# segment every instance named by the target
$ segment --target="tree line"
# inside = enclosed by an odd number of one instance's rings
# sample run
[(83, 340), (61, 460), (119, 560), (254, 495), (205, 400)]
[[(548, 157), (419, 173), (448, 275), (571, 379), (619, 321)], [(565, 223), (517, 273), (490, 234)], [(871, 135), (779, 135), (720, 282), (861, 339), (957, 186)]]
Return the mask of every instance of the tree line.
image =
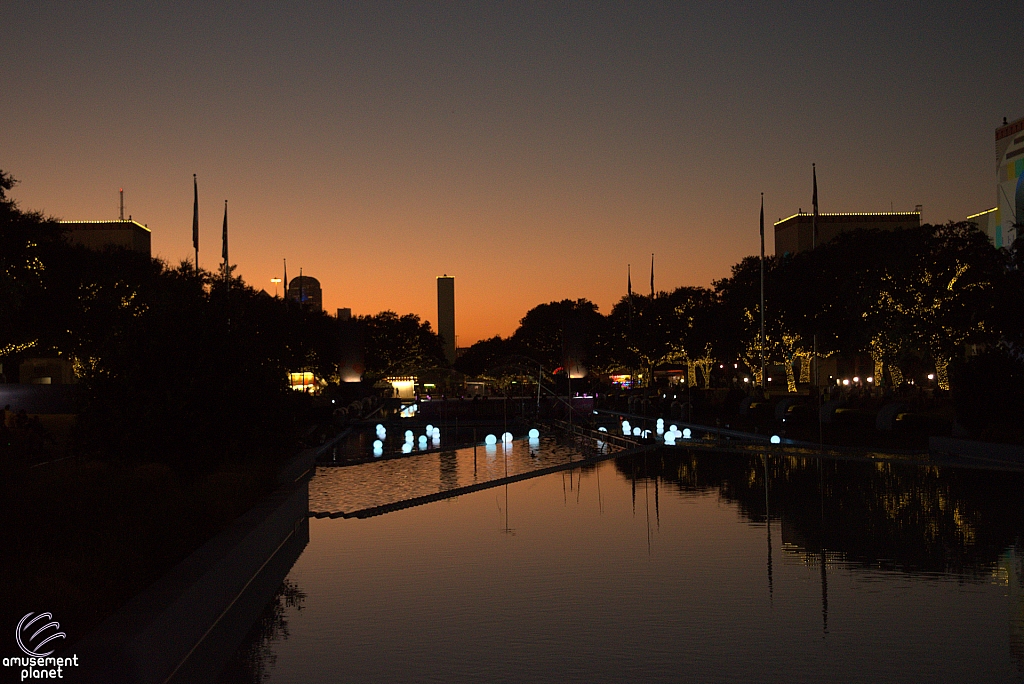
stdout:
[(455, 365), (473, 376), (503, 370), (507, 358), (526, 356), (552, 370), (583, 366), (596, 373), (632, 373), (642, 384), (651, 380), (655, 368), (672, 364), (685, 367), (691, 386), (709, 387), (714, 366), (723, 362), (742, 364), (756, 384), (762, 384), (761, 359), (785, 375), (788, 390), (795, 391), (799, 382), (809, 382), (814, 353), (821, 359), (835, 354), (869, 357), (878, 386), (900, 387), (915, 368), (932, 368), (939, 388), (950, 389), (950, 368), (966, 359), (969, 351), (1019, 356), (1024, 341), (1021, 302), (1024, 284), (1016, 250), (996, 249), (972, 223), (949, 223), (896, 231), (864, 230), (846, 233), (814, 251), (765, 258), (765, 337), (761, 341), (761, 261), (751, 256), (732, 267), (731, 274), (707, 287), (682, 287), (652, 295), (625, 294), (605, 316), (587, 299), (550, 302), (528, 311), (511, 337), (482, 340), (467, 350)]

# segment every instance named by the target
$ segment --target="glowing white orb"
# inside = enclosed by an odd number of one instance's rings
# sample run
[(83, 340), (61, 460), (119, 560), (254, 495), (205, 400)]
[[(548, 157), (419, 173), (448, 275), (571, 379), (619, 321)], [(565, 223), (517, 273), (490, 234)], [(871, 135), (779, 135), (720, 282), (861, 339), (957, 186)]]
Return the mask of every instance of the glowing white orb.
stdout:
[(781, 439), (779, 435), (772, 435), (770, 439), (770, 443), (773, 444), (779, 444), (781, 443)]
[(373, 448), (376, 449), (382, 449), (384, 443), (380, 440), (375, 440), (373, 443)]
[(531, 429), (528, 434), (530, 439), (538, 439), (540, 435), (539, 430), (535, 428)]
[(665, 445), (674, 445), (676, 440), (675, 432), (669, 432), (665, 433), (664, 440)]
[(634, 436), (640, 436), (641, 432), (640, 428), (635, 426), (632, 430), (633, 437)]
[(494, 445), (498, 442), (496, 436), (492, 434), (488, 434), (484, 440), (486, 445)]
[(436, 427), (434, 427), (431, 433), (432, 437), (436, 439), (440, 437), (440, 429)]
[(511, 443), (513, 440), (513, 435), (509, 432), (504, 432), (501, 437), (503, 443)]
[(602, 426), (598, 428), (598, 431), (603, 432), (607, 432), (607, 428)]
[(402, 448), (402, 452), (405, 453), (410, 453), (412, 449), (413, 445), (411, 441), (408, 441), (403, 444)]
[(685, 428), (682, 432), (682, 437), (685, 439), (690, 439), (692, 434), (691, 429), (689, 428)]

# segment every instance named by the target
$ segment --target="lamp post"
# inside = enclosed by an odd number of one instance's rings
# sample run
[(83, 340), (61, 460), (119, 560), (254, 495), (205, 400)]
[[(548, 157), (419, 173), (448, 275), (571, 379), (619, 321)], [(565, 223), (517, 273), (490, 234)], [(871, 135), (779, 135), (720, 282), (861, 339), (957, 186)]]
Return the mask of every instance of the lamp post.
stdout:
[(282, 279), (280, 278), (275, 277), (271, 279), (271, 282), (275, 284), (275, 299), (278, 295), (278, 290), (277, 288), (278, 284), (282, 283)]

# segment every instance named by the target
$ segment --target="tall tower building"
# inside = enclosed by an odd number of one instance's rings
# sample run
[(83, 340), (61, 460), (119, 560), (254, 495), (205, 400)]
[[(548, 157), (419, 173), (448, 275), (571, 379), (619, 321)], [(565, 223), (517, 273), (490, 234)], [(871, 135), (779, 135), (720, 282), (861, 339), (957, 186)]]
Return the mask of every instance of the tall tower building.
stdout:
[(286, 297), (291, 300), (299, 303), (303, 308), (318, 312), (322, 311), (322, 292), (320, 284), (316, 278), (308, 276), (301, 275), (292, 279), (288, 285), (286, 292)]
[(438, 312), (438, 329), (446, 359), (452, 365), (456, 359), (455, 312), (455, 294), (454, 277), (450, 277), (445, 274), (437, 278)]
[(996, 130), (997, 192), (996, 216), (994, 218), (994, 235), (990, 235), (996, 247), (1011, 246), (1018, 235), (1020, 226), (1024, 223), (1024, 183), (1024, 117), (1009, 123), (1004, 120), (1004, 125)]
[(1003, 125), (995, 130), (996, 205), (990, 209), (967, 217), (967, 221), (975, 223), (981, 231), (986, 233), (991, 243), (997, 248), (1012, 246), (1020, 231), (1020, 227), (1024, 222), (1024, 116), (1012, 122), (1003, 121)]

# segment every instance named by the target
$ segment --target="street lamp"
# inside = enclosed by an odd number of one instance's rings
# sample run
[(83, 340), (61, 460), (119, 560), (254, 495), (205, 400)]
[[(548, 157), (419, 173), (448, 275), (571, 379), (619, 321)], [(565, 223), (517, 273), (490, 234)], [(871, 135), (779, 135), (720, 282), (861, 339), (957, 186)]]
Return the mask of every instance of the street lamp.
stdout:
[(275, 299), (278, 295), (278, 293), (277, 286), (278, 284), (282, 283), (282, 279), (280, 278), (275, 277), (271, 279), (271, 282), (275, 284)]

